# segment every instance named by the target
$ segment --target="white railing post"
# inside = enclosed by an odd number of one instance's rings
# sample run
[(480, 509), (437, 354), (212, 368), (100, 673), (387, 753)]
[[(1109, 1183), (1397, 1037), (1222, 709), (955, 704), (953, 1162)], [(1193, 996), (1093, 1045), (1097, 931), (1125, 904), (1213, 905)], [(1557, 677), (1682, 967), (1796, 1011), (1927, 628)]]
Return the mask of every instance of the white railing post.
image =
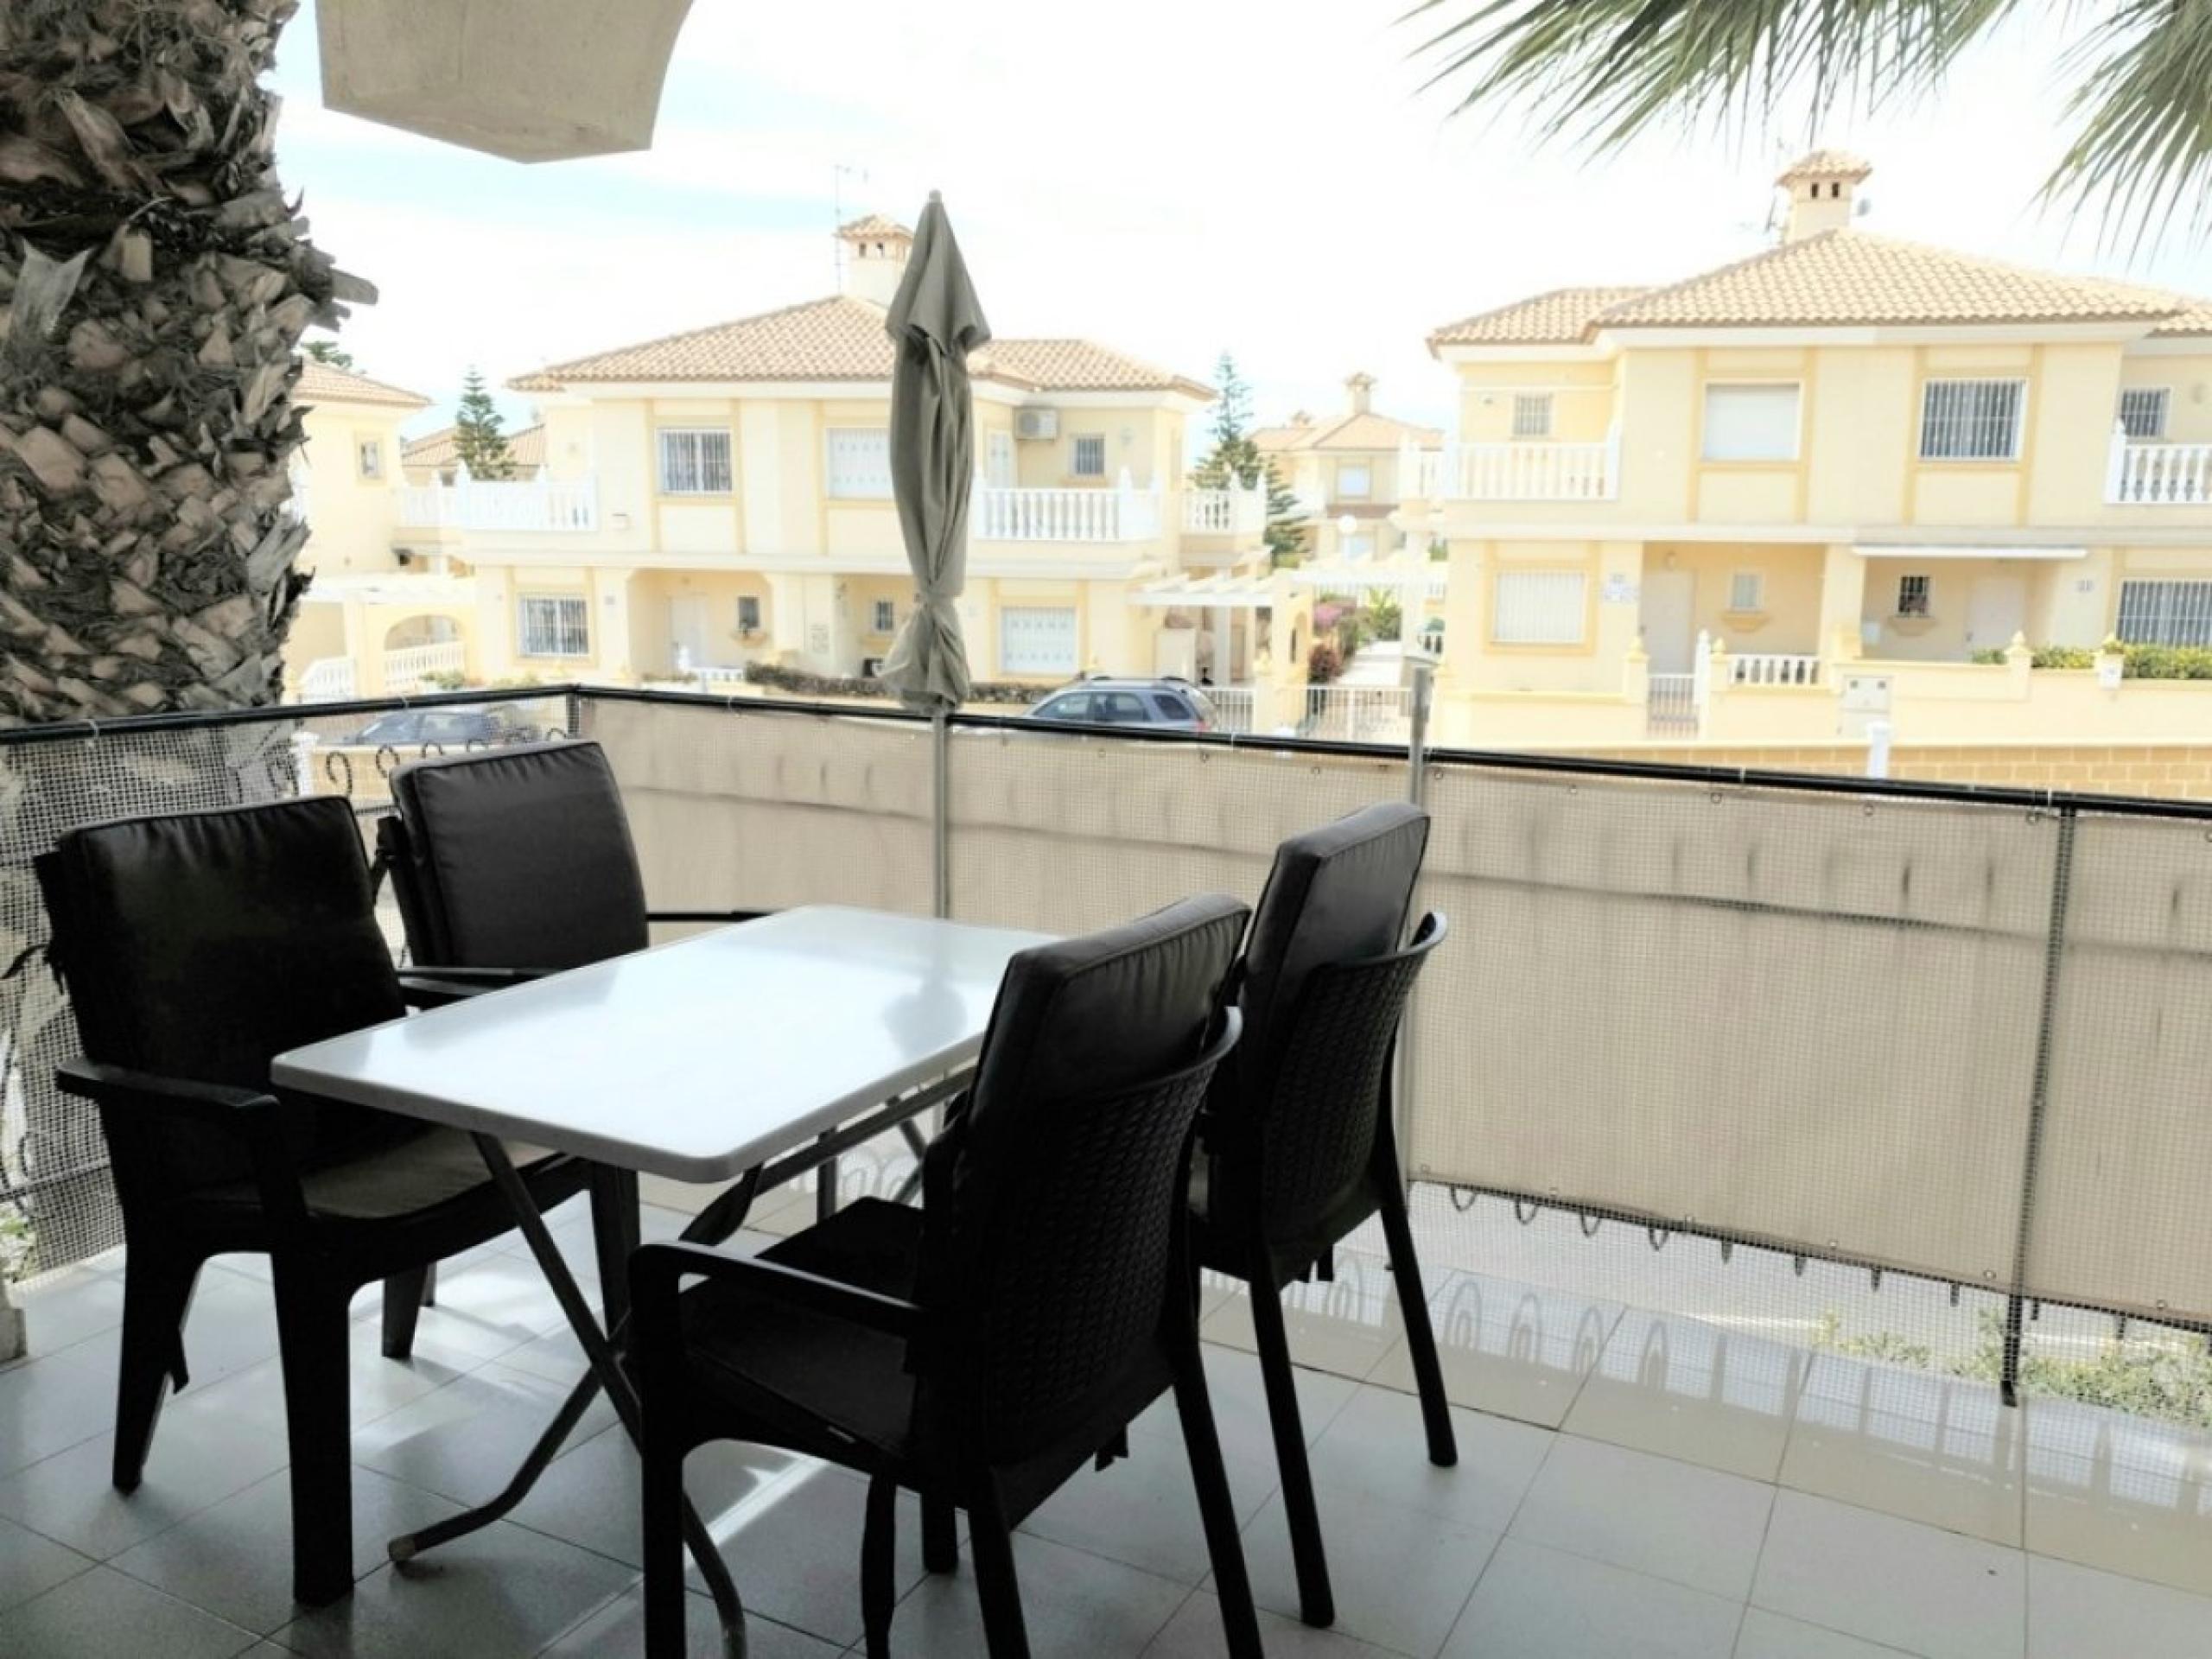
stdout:
[(1885, 779), (1891, 775), (1891, 755), (1893, 730), (1891, 721), (1885, 720), (1876, 720), (1867, 722), (1868, 749), (1866, 775), (1871, 779)]
[(1605, 499), (1616, 498), (1620, 491), (1621, 425), (1618, 414), (1608, 425), (1603, 454), (1603, 481), (1599, 494)]
[(1708, 631), (1700, 629), (1696, 638), (1692, 674), (1692, 705), (1694, 726), (1701, 735), (1707, 723), (1712, 690), (1711, 675), (1711, 638)]
[(2123, 423), (2115, 419), (2108, 444), (2106, 497), (2108, 503), (2119, 503), (2126, 499), (2128, 459), (2127, 435)]

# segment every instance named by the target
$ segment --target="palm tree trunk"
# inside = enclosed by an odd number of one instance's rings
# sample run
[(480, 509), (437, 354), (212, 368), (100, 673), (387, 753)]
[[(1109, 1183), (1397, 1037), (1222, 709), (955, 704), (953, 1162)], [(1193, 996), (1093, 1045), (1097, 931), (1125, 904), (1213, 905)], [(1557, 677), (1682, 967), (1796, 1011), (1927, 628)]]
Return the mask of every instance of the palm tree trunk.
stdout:
[(278, 184), (271, 143), (278, 102), (258, 84), (297, 0), (7, 0), (0, 7), (0, 725), (270, 703), (281, 691), (281, 649), (305, 580), (293, 567), (308, 528), (285, 512), (303, 429), (290, 397), (298, 338), (311, 323), (335, 326), (347, 301), (375, 297), (316, 249)]

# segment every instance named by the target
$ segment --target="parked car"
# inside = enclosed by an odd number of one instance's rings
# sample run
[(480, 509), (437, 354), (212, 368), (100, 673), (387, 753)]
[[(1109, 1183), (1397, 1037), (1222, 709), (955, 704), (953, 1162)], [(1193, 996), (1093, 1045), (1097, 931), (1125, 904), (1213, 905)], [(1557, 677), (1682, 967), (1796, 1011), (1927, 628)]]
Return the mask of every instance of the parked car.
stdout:
[(1212, 730), (1220, 723), (1217, 710), (1201, 688), (1177, 677), (1135, 678), (1095, 677), (1056, 691), (1027, 711), (1027, 718), (1038, 721), (1103, 725), (1140, 725), (1200, 732)]
[(379, 748), (435, 747), (449, 750), (509, 745), (535, 741), (541, 733), (510, 708), (462, 705), (397, 710), (378, 716), (350, 735), (328, 740), (328, 746)]

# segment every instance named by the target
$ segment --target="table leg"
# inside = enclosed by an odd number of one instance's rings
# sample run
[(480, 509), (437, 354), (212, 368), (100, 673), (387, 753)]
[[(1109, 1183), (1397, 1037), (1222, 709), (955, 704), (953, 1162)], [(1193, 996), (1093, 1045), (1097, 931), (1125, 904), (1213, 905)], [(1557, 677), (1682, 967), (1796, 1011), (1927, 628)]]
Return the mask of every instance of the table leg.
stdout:
[[(395, 1561), (406, 1560), (433, 1543), (445, 1541), (496, 1521), (525, 1493), (551, 1460), (599, 1388), (604, 1387), (633, 1444), (640, 1440), (640, 1403), (607, 1333), (598, 1323), (553, 1241), (539, 1210), (499, 1141), (480, 1134), (473, 1137), (585, 1352), (590, 1367), (588, 1376), (576, 1385), (505, 1492), (490, 1504), (392, 1541), (388, 1552)], [(686, 1540), (718, 1611), (727, 1654), (742, 1659), (746, 1650), (742, 1604), (709, 1530), (686, 1499), (683, 1526)], [(757, 1180), (757, 1172), (747, 1177), (747, 1185)]]
[[(837, 1211), (839, 1198), (840, 1158), (833, 1152), (821, 1160), (816, 1170), (817, 1223), (829, 1221)], [(832, 1137), (825, 1135), (822, 1138), (826, 1143)]]

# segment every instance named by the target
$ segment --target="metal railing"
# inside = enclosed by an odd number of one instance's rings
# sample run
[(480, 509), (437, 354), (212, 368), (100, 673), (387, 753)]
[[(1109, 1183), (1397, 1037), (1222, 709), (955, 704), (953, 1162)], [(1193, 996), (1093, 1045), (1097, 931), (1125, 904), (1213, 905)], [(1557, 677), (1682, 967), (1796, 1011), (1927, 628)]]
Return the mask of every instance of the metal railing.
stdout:
[(302, 702), (318, 703), (352, 698), (357, 695), (357, 671), (351, 658), (340, 657), (316, 659), (309, 663), (300, 677), (299, 690)]
[(1367, 802), (1414, 796), (1435, 819), (1419, 902), (1450, 912), (1456, 942), (1423, 981), (1408, 1056), (1405, 1151), (1432, 1242), (1471, 1217), (1510, 1230), (1564, 1217), (1568, 1240), (1630, 1239), (1635, 1255), (1684, 1262), (1681, 1296), (1709, 1299), (1737, 1256), (1782, 1263), (1758, 1294), (1770, 1325), (1815, 1327), (1844, 1292), (1919, 1283), (1988, 1309), (2008, 1388), (2039, 1310), (2090, 1309), (2154, 1329), (2212, 1332), (2212, 1251), (2201, 1198), (2212, 1156), (2201, 1087), (2211, 1055), (2212, 906), (2212, 805), (1423, 748), (1416, 730), (1395, 751), (1353, 740), (1070, 727), (963, 714), (938, 726), (901, 710), (563, 686), (1, 732), (0, 917), (24, 953), (0, 985), (0, 1016), (17, 1084), (0, 1109), (0, 1204), (29, 1216), (46, 1267), (118, 1241), (101, 1140), (88, 1112), (52, 1091), (51, 1065), (75, 1046), (65, 1006), (35, 960), (46, 931), (27, 862), (73, 822), (319, 792), (351, 794), (366, 816), (386, 809), (383, 778), (420, 745), (360, 746), (372, 715), (523, 704), (508, 729), (570, 731), (605, 745), (627, 801), (649, 893), (662, 906), (766, 908), (834, 901), (1065, 932), (1117, 921), (1197, 889), (1257, 894), (1279, 840)]
[(1647, 731), (1653, 735), (1695, 734), (1700, 722), (1696, 696), (1698, 677), (1693, 672), (1656, 672), (1649, 674), (1647, 705)]

